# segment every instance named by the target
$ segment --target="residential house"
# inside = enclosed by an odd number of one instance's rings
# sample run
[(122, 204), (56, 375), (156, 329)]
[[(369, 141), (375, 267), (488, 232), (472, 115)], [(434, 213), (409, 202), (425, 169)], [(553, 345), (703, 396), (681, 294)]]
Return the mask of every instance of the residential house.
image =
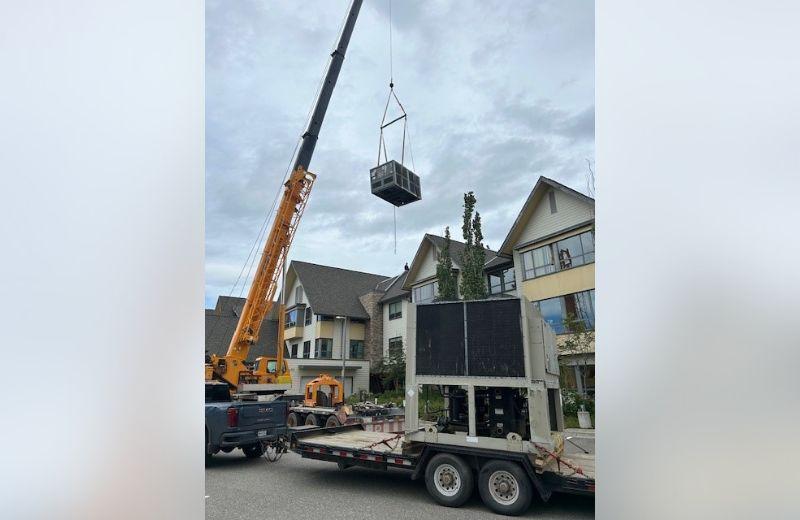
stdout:
[(383, 333), (382, 356), (388, 360), (393, 354), (405, 352), (406, 321), (411, 292), (403, 288), (409, 271), (405, 271), (392, 279), (380, 301), (383, 317)]
[[(518, 295), (527, 297), (538, 307), (544, 318), (554, 330), (561, 346), (560, 361), (562, 365), (562, 388), (574, 388), (581, 393), (594, 394), (594, 341), (581, 351), (569, 351), (564, 348), (564, 343), (571, 335), (566, 323), (568, 315), (572, 317), (574, 325), (587, 331), (593, 331), (595, 322), (595, 251), (594, 242), (595, 234), (594, 199), (548, 178), (540, 176), (499, 250), (500, 256), (513, 259), (513, 277)], [(498, 284), (497, 278), (488, 277), (489, 285)], [(502, 279), (506, 280), (509, 274), (506, 270)]]
[(383, 356), (383, 319), (380, 301), (391, 284), (391, 277), (292, 260), (287, 270), (285, 287), (287, 287), (284, 333), (289, 365), (295, 391), (301, 391), (307, 382), (325, 372), (341, 380), (344, 368), (345, 395), (370, 388), (370, 366), (377, 363)]
[[(411, 293), (411, 301), (415, 303), (424, 303), (434, 301), (438, 294), (437, 269), (438, 258), (445, 244), (445, 238), (437, 235), (425, 234), (416, 252), (403, 285), (403, 289)], [(457, 281), (457, 292), (460, 298), (460, 289), (462, 262), (461, 258), (466, 245), (465, 243), (451, 239), (450, 244), (450, 256)], [(486, 265), (492, 265), (494, 269), (500, 271), (505, 265), (511, 265), (511, 258), (498, 258), (498, 253), (487, 248), (485, 257)]]

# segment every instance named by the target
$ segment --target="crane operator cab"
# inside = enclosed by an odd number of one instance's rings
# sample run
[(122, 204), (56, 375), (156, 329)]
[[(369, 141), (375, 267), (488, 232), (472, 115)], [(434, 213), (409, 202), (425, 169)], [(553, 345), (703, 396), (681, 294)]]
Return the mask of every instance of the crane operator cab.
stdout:
[(277, 374), (277, 359), (270, 357), (258, 357), (255, 362), (253, 373), (261, 378), (263, 376), (276, 383), (291, 383), (291, 378), (288, 365), (285, 359), (283, 361), (283, 368), (282, 373), (279, 377)]

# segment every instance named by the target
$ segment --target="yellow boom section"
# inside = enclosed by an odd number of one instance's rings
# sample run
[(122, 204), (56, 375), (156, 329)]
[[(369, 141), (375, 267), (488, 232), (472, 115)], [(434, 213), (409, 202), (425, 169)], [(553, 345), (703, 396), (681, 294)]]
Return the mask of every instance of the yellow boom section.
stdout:
[(212, 356), (212, 365), (215, 378), (226, 381), (234, 389), (245, 383), (275, 383), (279, 377), (284, 376), (283, 313), (282, 308), (279, 323), (276, 370), (274, 374), (261, 370), (257, 374), (243, 365), (249, 353), (249, 348), (257, 342), (262, 322), (271, 309), (288, 251), (308, 200), (316, 176), (302, 167), (297, 167), (291, 174), (284, 186), (282, 198), (269, 234), (244, 306), (227, 352), (225, 356)]

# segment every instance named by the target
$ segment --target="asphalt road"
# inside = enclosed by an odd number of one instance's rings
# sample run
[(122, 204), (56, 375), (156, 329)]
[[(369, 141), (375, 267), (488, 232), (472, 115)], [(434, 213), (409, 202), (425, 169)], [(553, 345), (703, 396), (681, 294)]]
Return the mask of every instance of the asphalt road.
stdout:
[[(509, 518), (492, 514), (482, 503), (477, 492), (467, 504), (457, 509), (438, 506), (429, 495), (422, 480), (412, 481), (408, 472), (401, 470), (383, 471), (351, 468), (341, 472), (334, 463), (304, 459), (292, 452), (285, 454), (277, 463), (270, 463), (263, 459), (246, 459), (238, 449), (229, 454), (219, 453), (206, 465), (206, 518), (213, 520), (239, 520), (279, 518), (283, 520), (336, 519), (353, 520), (367, 518), (382, 520), (396, 519), (462, 519)], [(549, 519), (594, 519), (594, 498), (556, 494), (545, 505), (536, 499), (524, 518)], [(593, 440), (580, 439), (581, 445), (592, 450)]]

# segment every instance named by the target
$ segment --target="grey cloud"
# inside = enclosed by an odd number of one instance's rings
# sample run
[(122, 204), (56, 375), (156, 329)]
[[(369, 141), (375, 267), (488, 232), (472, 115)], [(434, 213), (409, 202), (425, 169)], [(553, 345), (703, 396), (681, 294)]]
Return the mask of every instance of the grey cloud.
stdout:
[[(538, 175), (547, 175), (582, 191), (587, 158), (593, 158), (594, 113), (593, 100), (593, 11), (590, 3), (538, 2), (461, 2), (453, 1), (393, 2), (394, 67), (398, 93), (409, 114), (415, 169), (422, 179), (423, 200), (397, 210), (397, 255), (394, 251), (394, 212), (391, 205), (369, 194), (368, 170), (376, 163), (378, 126), (387, 94), (388, 66), (388, 1), (364, 3), (310, 169), (319, 175), (290, 257), (379, 273), (397, 273), (413, 255), (424, 232), (442, 233), (447, 225), (458, 238), (463, 192), (475, 190), (488, 244), (498, 248)], [(207, 302), (229, 292), (279, 186), (349, 0), (296, 2), (207, 2), (206, 214)]]

